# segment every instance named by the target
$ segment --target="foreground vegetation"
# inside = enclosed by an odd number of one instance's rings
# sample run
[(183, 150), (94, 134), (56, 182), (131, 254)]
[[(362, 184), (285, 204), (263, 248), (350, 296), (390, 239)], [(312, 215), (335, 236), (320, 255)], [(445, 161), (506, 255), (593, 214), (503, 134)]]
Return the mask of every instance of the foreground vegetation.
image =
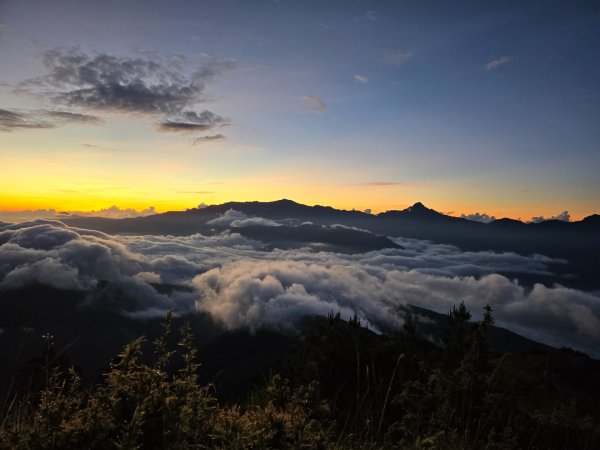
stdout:
[[(199, 364), (190, 325), (181, 328), (177, 346), (171, 349), (171, 316), (165, 319), (162, 335), (152, 343), (152, 363), (142, 356), (147, 346), (141, 338), (129, 343), (117, 357), (100, 383), (84, 383), (76, 371), (49, 344), (37, 370), (30, 373), (26, 387), (7, 397), (0, 412), (0, 449), (217, 449), (434, 448), (579, 448), (600, 448), (598, 392), (593, 375), (585, 364), (595, 363), (584, 355), (566, 351), (522, 356), (492, 353), (487, 333), (493, 323), (491, 307), (485, 308), (482, 322), (471, 324), (469, 312), (462, 303), (450, 312), (441, 348), (417, 337), (417, 324), (409, 313), (402, 333), (392, 336), (376, 335), (361, 325), (357, 317), (347, 322), (333, 314), (316, 324), (300, 341), (279, 373), (268, 376), (260, 386), (251, 385), (234, 401), (219, 400), (219, 393), (210, 385), (201, 384), (198, 379)], [(578, 373), (564, 373), (566, 364), (578, 363)], [(579, 373), (589, 374), (592, 385), (586, 386)]]

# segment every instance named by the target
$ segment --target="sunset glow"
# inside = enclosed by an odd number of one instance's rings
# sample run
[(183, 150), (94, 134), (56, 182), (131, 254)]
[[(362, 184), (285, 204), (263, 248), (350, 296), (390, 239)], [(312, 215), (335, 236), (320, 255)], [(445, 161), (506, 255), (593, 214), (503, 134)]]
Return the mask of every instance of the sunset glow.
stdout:
[[(543, 21), (536, 6), (507, 6), (502, 20), (476, 4), (454, 11), (410, 5), (399, 7), (394, 2), (350, 3), (343, 10), (325, 1), (300, 11), (296, 2), (259, 2), (252, 8), (198, 5), (194, 2), (178, 2), (176, 9), (157, 1), (140, 23), (136, 3), (119, 4), (119, 14), (110, 14), (111, 8), (68, 1), (48, 3), (17, 1), (0, 5), (2, 70), (0, 133), (0, 210), (53, 209), (63, 211), (92, 211), (114, 206), (139, 210), (153, 206), (159, 212), (236, 201), (289, 198), (298, 202), (377, 212), (404, 208), (418, 201), (452, 215), (478, 213), (511, 218), (551, 217), (567, 210), (575, 221), (600, 210), (598, 103), (598, 28), (594, 26), (594, 14), (581, 7), (565, 11), (549, 6)], [(469, 28), (470, 20), (480, 20), (481, 28)], [(111, 97), (117, 85), (125, 97)], [(135, 92), (134, 79), (147, 91)], [(165, 89), (186, 91), (181, 98)], [(544, 32), (544, 42), (533, 39)]]

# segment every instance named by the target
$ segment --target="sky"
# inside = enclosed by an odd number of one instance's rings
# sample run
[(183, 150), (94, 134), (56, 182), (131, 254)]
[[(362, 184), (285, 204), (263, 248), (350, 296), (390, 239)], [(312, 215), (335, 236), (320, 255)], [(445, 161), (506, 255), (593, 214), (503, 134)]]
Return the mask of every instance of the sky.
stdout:
[(552, 217), (568, 211), (572, 220), (600, 212), (600, 3), (593, 1), (368, 1), (338, 0), (104, 1), (100, 2), (0, 0), (0, 210), (98, 211), (115, 205), (124, 210), (168, 211), (230, 201), (292, 199), (302, 203), (381, 211), (404, 208), (418, 201), (437, 210), (455, 215), (474, 213), (513, 218)]

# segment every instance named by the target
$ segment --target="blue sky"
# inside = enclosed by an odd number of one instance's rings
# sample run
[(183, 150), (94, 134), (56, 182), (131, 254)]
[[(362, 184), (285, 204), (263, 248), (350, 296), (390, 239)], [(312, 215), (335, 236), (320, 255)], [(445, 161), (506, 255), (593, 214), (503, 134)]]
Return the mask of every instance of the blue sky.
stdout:
[[(432, 1), (104, 1), (25, 1), (0, 2), (0, 54), (2, 59), (0, 109), (25, 115), (38, 110), (66, 111), (100, 118), (101, 122), (62, 122), (45, 128), (19, 127), (8, 121), (0, 135), (0, 157), (14, 177), (0, 182), (0, 209), (36, 208), (91, 209), (117, 204), (123, 207), (173, 209), (229, 200), (269, 200), (287, 196), (307, 203), (380, 210), (400, 208), (420, 200), (441, 211), (480, 212), (514, 217), (557, 214), (568, 209), (575, 218), (600, 211), (600, 127), (600, 7), (597, 2), (561, 1), (452, 2)], [(185, 110), (210, 111), (224, 120), (198, 133), (157, 131), (155, 112), (58, 101), (51, 95), (56, 86), (41, 84), (23, 89), (23, 81), (49, 74), (41, 59), (52, 49), (75, 50), (92, 58), (100, 54), (123, 58), (159, 58), (163, 67), (189, 75), (200, 67), (220, 67), (217, 74), (202, 79), (205, 84)]]

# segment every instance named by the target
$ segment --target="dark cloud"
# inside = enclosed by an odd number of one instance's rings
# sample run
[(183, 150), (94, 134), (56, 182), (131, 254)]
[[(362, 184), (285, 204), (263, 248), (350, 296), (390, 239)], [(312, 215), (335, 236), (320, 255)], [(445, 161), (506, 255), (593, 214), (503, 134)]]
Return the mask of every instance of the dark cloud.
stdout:
[(101, 119), (95, 116), (77, 113), (63, 111), (41, 110), (12, 110), (0, 109), (0, 131), (12, 131), (22, 129), (48, 129), (67, 124), (90, 124), (95, 125), (101, 123)]
[(48, 50), (44, 55), (43, 62), (47, 72), (43, 76), (28, 80), (22, 84), (23, 88), (42, 93), (61, 104), (98, 110), (171, 115), (176, 114), (202, 100), (206, 83), (232, 66), (233, 62), (212, 61), (188, 75), (177, 61), (166, 61), (158, 55), (147, 53), (138, 57), (116, 56), (98, 52), (90, 55), (77, 48)]
[(42, 120), (37, 116), (26, 113), (0, 109), (0, 131), (11, 131), (21, 129), (34, 129), (55, 128), (54, 124), (48, 121)]
[(199, 144), (209, 142), (214, 142), (221, 141), (226, 139), (226, 136), (222, 134), (217, 134), (215, 135), (211, 135), (199, 137), (194, 139), (193, 142), (195, 144)]
[(41, 113), (57, 122), (68, 123), (97, 124), (102, 123), (102, 120), (98, 117), (91, 115), (62, 111), (44, 111)]
[[(225, 61), (207, 57), (204, 64), (193, 70), (188, 70), (188, 61), (183, 57), (164, 57), (152, 52), (139, 52), (137, 56), (120, 56), (99, 52), (87, 53), (78, 48), (59, 48), (44, 52), (43, 59), (45, 73), (41, 76), (23, 81), (16, 92), (40, 96), (56, 104), (89, 110), (151, 115), (159, 117), (158, 131), (200, 132), (228, 124), (228, 120), (209, 111), (197, 113), (192, 109), (199, 103), (206, 100), (205, 91), (206, 84), (235, 66), (234, 61)], [(93, 116), (73, 113), (49, 111), (47, 121), (26, 121), (6, 116), (3, 120), (12, 128), (52, 128), (55, 121), (91, 122)]]
[(190, 132), (207, 131), (216, 127), (224, 126), (229, 124), (228, 120), (210, 111), (206, 110), (199, 113), (192, 111), (185, 111), (159, 124), (158, 129), (164, 132)]

